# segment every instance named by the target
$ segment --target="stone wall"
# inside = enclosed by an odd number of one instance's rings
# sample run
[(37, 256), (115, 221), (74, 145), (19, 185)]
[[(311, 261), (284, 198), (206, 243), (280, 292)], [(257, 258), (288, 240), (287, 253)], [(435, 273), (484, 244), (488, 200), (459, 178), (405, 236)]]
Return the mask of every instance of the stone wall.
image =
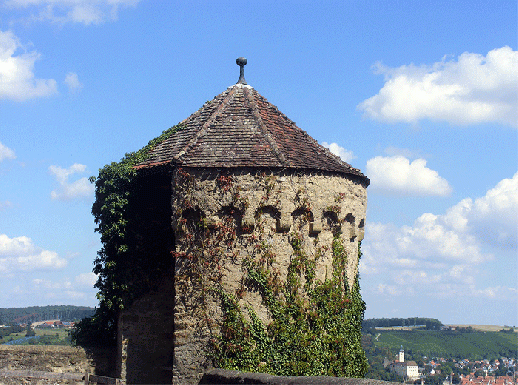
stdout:
[[(107, 367), (113, 363), (113, 357), (109, 359), (109, 352), (103, 351), (99, 351), (95, 354), (86, 351), (82, 348), (67, 346), (16, 346), (0, 345), (0, 372), (4, 370), (9, 370), (13, 371), (26, 370), (55, 373), (95, 373), (98, 365), (104, 375), (107, 371)], [(33, 379), (2, 377), (0, 374), (0, 385), (28, 384), (55, 384), (57, 380)], [(61, 384), (76, 384), (76, 381), (60, 381)], [(100, 363), (95, 361), (101, 357)]]
[[(357, 257), (358, 241), (363, 240), (367, 199), (366, 186), (356, 180), (335, 174), (291, 172), (287, 171), (267, 174), (252, 170), (241, 170), (228, 173), (217, 171), (191, 169), (187, 171), (194, 181), (189, 186), (189, 203), (197, 214), (196, 218), (188, 216), (183, 208), (187, 195), (178, 185), (181, 178), (177, 174), (173, 181), (173, 214), (173, 227), (177, 241), (177, 251), (188, 251), (189, 247), (182, 230), (181, 219), (194, 220), (204, 218), (209, 226), (215, 226), (222, 223), (229, 214), (229, 208), (234, 210), (233, 219), (240, 230), (243, 238), (261, 235), (268, 235), (274, 248), (278, 251), (280, 272), (285, 276), (285, 270), (293, 251), (288, 241), (288, 234), (300, 224), (302, 215), (309, 215), (310, 223), (302, 229), (305, 235), (305, 251), (310, 255), (314, 255), (318, 247), (328, 247), (317, 268), (317, 278), (323, 279), (331, 264), (331, 253), (330, 248), (335, 227), (339, 226), (342, 232), (341, 237), (347, 248), (349, 257), (348, 274), (349, 286), (353, 283), (357, 273), (358, 263)], [(241, 264), (232, 261), (226, 265), (229, 270), (226, 275), (229, 289), (240, 279), (230, 269)], [(251, 252), (237, 242), (232, 248), (243, 255)], [(309, 212), (301, 211), (308, 208)]]
[(164, 279), (159, 286), (161, 290), (148, 293), (134, 303), (129, 311), (124, 311), (119, 318), (118, 333), (119, 356), (117, 362), (117, 376), (124, 379), (130, 384), (165, 383), (172, 383), (173, 354), (174, 344), (174, 326), (173, 321), (174, 307), (174, 281), (171, 273), (171, 280)]
[[(236, 240), (230, 243), (223, 259), (219, 264), (222, 288), (229, 294), (234, 294), (239, 290), (243, 290), (243, 259), (255, 253), (256, 245), (266, 242), (275, 253), (275, 261), (271, 268), (278, 269), (281, 280), (285, 280), (293, 252), (289, 234), (296, 231), (303, 235), (303, 247), (306, 255), (321, 254), (316, 267), (316, 279), (322, 281), (332, 273), (332, 249), (333, 235), (339, 227), (348, 256), (347, 277), (351, 287), (357, 274), (358, 262), (357, 254), (358, 243), (363, 237), (366, 208), (366, 187), (357, 181), (333, 174), (291, 172), (265, 173), (252, 170), (241, 170), (230, 173), (206, 170), (187, 170), (187, 177), (178, 171), (173, 181), (173, 226), (177, 242), (176, 251), (188, 255), (194, 252), (192, 245), (196, 243), (189, 239), (189, 228), (195, 227), (197, 222), (204, 220), (207, 226), (214, 228), (216, 233), (222, 229), (236, 229)], [(192, 263), (186, 258), (177, 260), (175, 274), (175, 362), (199, 362), (198, 368), (181, 366), (186, 370), (178, 370), (176, 378), (180, 384), (188, 377), (193, 379), (186, 383), (199, 379), (204, 369), (211, 365), (205, 353), (209, 338), (218, 333), (218, 326), (223, 318), (218, 298), (210, 295), (210, 282), (196, 282), (193, 278)], [(253, 308), (263, 323), (268, 324), (270, 316), (257, 289), (245, 287), (240, 300), (241, 307), (249, 306)], [(206, 255), (207, 260), (214, 256)]]
[(292, 377), (278, 376), (274, 376), (262, 373), (248, 373), (229, 370), (213, 369), (206, 372), (199, 383), (202, 384), (230, 384), (285, 385), (395, 385), (400, 383), (387, 382), (379, 380), (368, 379), (346, 378), (322, 376)]
[(67, 346), (32, 346), (0, 345), (0, 369), (9, 370), (29, 370), (44, 371), (60, 373), (83, 373), (88, 371), (93, 373), (95, 369), (95, 365), (93, 357), (89, 356), (83, 348)]
[[(57, 373), (83, 373), (87, 372), (94, 373), (96, 365), (90, 353), (81, 348), (65, 346), (14, 346), (0, 345), (0, 371), (5, 370), (27, 370)], [(218, 369), (209, 369), (203, 375), (198, 384), (277, 384), (281, 385), (288, 384), (326, 385), (330, 384), (351, 385), (392, 385), (393, 383), (369, 379), (338, 378), (321, 376), (317, 377), (290, 377), (274, 376), (262, 373), (247, 373), (235, 371)], [(0, 376), (0, 385), (8, 385), (31, 384), (38, 385), (63, 384), (78, 385), (84, 383), (75, 381), (52, 380), (21, 378), (8, 378)], [(106, 363), (104, 363), (105, 367), (110, 361), (104, 351)]]
[[(234, 295), (240, 290), (239, 302), (242, 307), (250, 306), (265, 324), (269, 324), (270, 316), (257, 289), (243, 284), (244, 271), (243, 260), (255, 253), (257, 245), (263, 243), (276, 252), (272, 268), (277, 270), (281, 279), (285, 279), (293, 253), (290, 237), (294, 231), (302, 235), (302, 247), (307, 255), (320, 254), (316, 268), (316, 279), (323, 281), (332, 274), (332, 237), (340, 230), (340, 238), (347, 251), (347, 278), (350, 286), (355, 281), (358, 267), (358, 241), (363, 238), (366, 207), (366, 187), (361, 181), (334, 174), (283, 171), (268, 173), (242, 169), (235, 171), (186, 169), (173, 171), (172, 180), (172, 228), (174, 232), (174, 269), (157, 278), (159, 290), (148, 293), (123, 312), (119, 321), (119, 372), (122, 378), (132, 379), (134, 383), (162, 382), (171, 373), (174, 384), (196, 384), (206, 370), (211, 368), (212, 359), (208, 355), (209, 340), (218, 334), (223, 315), (219, 296), (214, 292), (215, 282), (227, 293)], [(164, 373), (168, 368), (172, 369), (169, 374)], [(148, 368), (147, 374), (141, 368)]]

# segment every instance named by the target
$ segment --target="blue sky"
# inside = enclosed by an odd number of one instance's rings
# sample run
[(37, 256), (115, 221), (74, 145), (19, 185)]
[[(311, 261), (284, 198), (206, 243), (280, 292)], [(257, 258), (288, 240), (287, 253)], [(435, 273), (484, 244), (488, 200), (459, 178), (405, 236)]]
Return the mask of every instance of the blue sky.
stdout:
[(94, 187), (86, 179), (104, 165), (138, 149), (236, 82), (240, 71), (234, 60), (241, 55), (249, 59), (245, 71), (246, 81), (308, 133), (371, 178), (366, 229), (360, 272), (363, 297), (367, 304), (366, 317), (435, 317), (446, 323), (517, 325), (518, 105), (517, 3), (512, 1), (292, 1), (221, 1), (159, 2), (132, 0), (0, 0), (0, 307), (58, 304), (96, 305), (92, 264), (100, 244), (90, 212)]

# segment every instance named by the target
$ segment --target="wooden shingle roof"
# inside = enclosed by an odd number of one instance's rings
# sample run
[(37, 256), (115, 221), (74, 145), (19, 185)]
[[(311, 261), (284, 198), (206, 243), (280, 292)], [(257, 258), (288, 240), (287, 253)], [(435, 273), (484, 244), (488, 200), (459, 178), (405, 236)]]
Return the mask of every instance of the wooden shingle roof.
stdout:
[(211, 168), (240, 168), (244, 167), (327, 171), (356, 176), (368, 184), (369, 179), (358, 170), (334, 155), (306, 133), (249, 85), (237, 83), (205, 104), (197, 111), (179, 124), (182, 128), (167, 139), (157, 145), (150, 151), (148, 159), (135, 167), (140, 168), (147, 168), (159, 165), (169, 164), (182, 167)]

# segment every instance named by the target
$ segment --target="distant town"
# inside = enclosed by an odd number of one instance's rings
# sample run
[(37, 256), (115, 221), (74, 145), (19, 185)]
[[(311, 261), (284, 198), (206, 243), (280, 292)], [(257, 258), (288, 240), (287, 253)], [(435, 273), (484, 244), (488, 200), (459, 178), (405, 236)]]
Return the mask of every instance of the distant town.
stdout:
[[(418, 363), (414, 361), (405, 361), (404, 350), (402, 346), (394, 361), (385, 358), (383, 366), (391, 372), (395, 374), (404, 380), (418, 384), (430, 383), (447, 385), (451, 384), (470, 385), (516, 385), (516, 374), (517, 359), (513, 358), (502, 357), (499, 359), (489, 360), (485, 359), (481, 360), (474, 360), (464, 359), (460, 360), (441, 358), (429, 358), (425, 356)], [(435, 377), (435, 381), (429, 379)]]
[(362, 332), (362, 344), (370, 365), (367, 377), (387, 381), (437, 385), (459, 384), (464, 385), (517, 385), (515, 377), (518, 355), (518, 334), (514, 326), (480, 325), (445, 325), (436, 319), (414, 317), (414, 318), (368, 319), (364, 321)]

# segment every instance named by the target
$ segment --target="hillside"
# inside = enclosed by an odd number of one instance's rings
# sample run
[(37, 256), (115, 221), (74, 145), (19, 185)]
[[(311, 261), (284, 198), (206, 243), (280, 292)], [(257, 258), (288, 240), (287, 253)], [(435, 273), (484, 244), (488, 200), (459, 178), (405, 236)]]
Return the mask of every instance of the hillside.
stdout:
[(406, 352), (417, 359), (419, 356), (438, 357), (461, 359), (465, 358), (472, 359), (490, 359), (502, 357), (512, 357), (516, 358), (518, 343), (518, 334), (511, 332), (494, 332), (445, 330), (441, 331), (429, 330), (420, 330), (406, 331), (403, 330), (399, 331), (384, 331), (377, 333), (372, 338), (373, 345), (380, 348), (387, 348), (396, 353), (402, 345)]
[(5, 324), (29, 323), (54, 319), (59, 319), (62, 321), (76, 321), (93, 315), (95, 311), (94, 308), (82, 306), (60, 305), (53, 305), (49, 306), (37, 306), (21, 308), (0, 308), (0, 325)]

